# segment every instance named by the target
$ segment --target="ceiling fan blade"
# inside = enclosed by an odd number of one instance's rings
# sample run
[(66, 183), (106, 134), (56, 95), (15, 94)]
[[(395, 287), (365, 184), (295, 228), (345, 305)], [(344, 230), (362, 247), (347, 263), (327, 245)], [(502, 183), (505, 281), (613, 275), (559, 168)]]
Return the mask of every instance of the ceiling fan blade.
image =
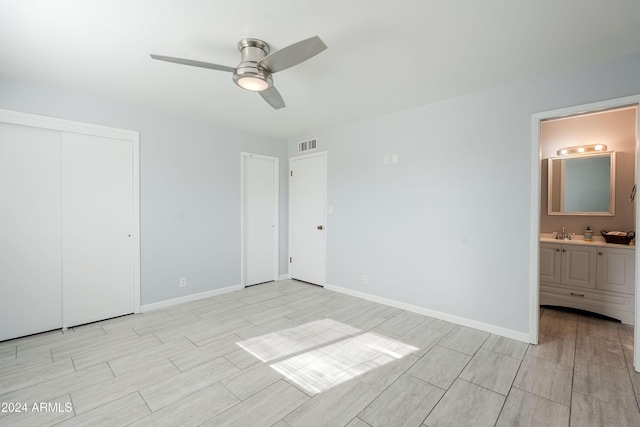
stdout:
[(285, 103), (282, 97), (276, 88), (273, 86), (265, 91), (258, 92), (266, 102), (270, 104), (274, 109), (280, 109), (285, 107)]
[(317, 35), (308, 39), (300, 41), (270, 54), (266, 56), (257, 64), (266, 68), (273, 73), (284, 70), (307, 60), (318, 54), (328, 48), (324, 43)]
[(235, 68), (222, 65), (204, 62), (186, 59), (165, 56), (150, 54), (151, 58), (158, 60), (192, 66), (222, 71), (233, 72), (235, 71)]

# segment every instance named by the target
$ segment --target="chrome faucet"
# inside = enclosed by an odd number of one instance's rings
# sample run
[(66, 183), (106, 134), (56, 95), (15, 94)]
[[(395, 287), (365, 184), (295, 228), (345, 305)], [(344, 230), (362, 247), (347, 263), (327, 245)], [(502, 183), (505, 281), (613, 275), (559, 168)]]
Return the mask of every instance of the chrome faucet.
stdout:
[(565, 231), (565, 227), (562, 227), (562, 231), (556, 234), (556, 239), (567, 240), (571, 240), (570, 233), (566, 232)]

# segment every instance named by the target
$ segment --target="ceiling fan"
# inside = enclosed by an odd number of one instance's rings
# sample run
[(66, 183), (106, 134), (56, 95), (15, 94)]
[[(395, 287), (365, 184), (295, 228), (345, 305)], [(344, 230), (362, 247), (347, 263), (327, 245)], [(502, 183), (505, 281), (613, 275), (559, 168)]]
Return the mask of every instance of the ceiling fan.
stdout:
[(238, 48), (241, 54), (241, 61), (237, 68), (193, 60), (150, 54), (153, 59), (186, 65), (229, 72), (233, 72), (233, 81), (239, 86), (247, 90), (258, 92), (266, 102), (270, 104), (275, 110), (285, 107), (284, 100), (273, 84), (272, 74), (299, 64), (320, 53), (328, 47), (317, 35), (310, 38), (303, 40), (271, 53), (269, 45), (262, 40), (251, 38), (243, 38), (238, 44)]

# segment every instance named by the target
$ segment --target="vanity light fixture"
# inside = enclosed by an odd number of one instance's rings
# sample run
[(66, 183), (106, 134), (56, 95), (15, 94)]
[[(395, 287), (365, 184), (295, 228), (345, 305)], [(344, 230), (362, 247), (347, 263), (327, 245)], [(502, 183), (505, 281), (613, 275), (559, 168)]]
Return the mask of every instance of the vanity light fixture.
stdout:
[(595, 144), (593, 145), (566, 147), (561, 149), (557, 151), (557, 156), (562, 156), (580, 154), (594, 153), (599, 152), (603, 152), (607, 150), (607, 146), (603, 144)]

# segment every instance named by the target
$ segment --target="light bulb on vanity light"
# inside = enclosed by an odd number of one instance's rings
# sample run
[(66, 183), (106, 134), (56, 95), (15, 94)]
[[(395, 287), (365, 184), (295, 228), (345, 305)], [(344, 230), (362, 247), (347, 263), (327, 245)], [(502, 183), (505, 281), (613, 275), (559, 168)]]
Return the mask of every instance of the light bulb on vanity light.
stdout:
[(603, 152), (607, 150), (607, 146), (603, 144), (594, 144), (596, 145), (575, 146), (562, 148), (557, 151), (557, 155), (560, 156), (575, 155), (579, 155), (599, 152)]

